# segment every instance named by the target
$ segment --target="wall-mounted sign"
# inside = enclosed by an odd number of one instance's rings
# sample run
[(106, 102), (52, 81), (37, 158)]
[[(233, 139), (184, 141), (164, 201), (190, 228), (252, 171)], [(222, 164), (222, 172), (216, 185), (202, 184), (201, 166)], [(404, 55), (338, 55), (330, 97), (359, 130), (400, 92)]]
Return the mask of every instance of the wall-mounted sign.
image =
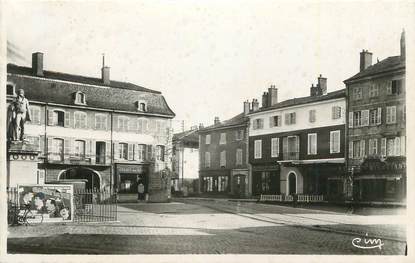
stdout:
[(29, 206), (32, 213), (37, 219), (43, 218), (43, 222), (52, 222), (73, 221), (73, 185), (18, 185), (18, 203), (19, 207)]

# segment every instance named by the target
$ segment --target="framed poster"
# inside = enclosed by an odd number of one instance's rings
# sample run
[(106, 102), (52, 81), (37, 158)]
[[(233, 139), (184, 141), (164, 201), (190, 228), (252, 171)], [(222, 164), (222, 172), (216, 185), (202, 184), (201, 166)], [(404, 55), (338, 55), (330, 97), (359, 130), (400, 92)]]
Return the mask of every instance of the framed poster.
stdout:
[(29, 207), (33, 215), (40, 221), (41, 217), (43, 222), (73, 222), (73, 185), (18, 185), (18, 204), (21, 209), (27, 206)]

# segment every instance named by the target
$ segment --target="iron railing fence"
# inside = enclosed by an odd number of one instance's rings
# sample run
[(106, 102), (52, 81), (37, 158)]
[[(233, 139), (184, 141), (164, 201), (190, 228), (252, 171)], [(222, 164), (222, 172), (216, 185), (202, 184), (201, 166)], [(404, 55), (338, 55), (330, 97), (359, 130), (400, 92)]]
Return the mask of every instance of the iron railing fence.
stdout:
[(76, 190), (74, 193), (74, 222), (100, 222), (117, 221), (117, 198), (116, 193), (104, 190), (96, 190), (98, 189), (91, 190), (85, 189), (87, 190)]

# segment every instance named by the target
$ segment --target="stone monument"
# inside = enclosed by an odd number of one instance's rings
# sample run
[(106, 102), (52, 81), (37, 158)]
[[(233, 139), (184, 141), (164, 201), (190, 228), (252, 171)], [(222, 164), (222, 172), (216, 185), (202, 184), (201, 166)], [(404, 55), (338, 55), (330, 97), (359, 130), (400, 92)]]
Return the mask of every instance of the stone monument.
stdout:
[(15, 187), (19, 184), (38, 184), (39, 180), (37, 174), (39, 149), (34, 145), (25, 140), (25, 125), (26, 121), (31, 121), (29, 103), (24, 94), (24, 90), (20, 89), (17, 94), (17, 95), (9, 105), (7, 111), (7, 187)]
[(159, 171), (155, 171), (155, 167), (154, 163), (149, 166), (149, 182), (148, 193), (149, 195), (148, 202), (169, 202), (171, 199), (171, 189), (170, 185), (171, 179), (171, 171), (167, 168)]

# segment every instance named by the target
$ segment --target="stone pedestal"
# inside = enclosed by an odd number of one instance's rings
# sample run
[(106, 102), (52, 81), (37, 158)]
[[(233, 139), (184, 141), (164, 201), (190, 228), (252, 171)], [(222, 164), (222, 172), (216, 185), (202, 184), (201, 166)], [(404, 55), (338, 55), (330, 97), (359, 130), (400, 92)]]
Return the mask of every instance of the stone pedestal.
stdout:
[(9, 142), (7, 149), (7, 187), (15, 187), (19, 184), (38, 184), (38, 176), (37, 172), (38, 168), (38, 156), (39, 152), (36, 146), (25, 141), (24, 142), (18, 141), (16, 142)]
[(155, 171), (153, 163), (149, 167), (149, 177), (148, 198), (148, 202), (169, 202), (171, 198), (171, 189), (170, 185), (171, 177), (171, 172), (167, 169), (159, 171)]

